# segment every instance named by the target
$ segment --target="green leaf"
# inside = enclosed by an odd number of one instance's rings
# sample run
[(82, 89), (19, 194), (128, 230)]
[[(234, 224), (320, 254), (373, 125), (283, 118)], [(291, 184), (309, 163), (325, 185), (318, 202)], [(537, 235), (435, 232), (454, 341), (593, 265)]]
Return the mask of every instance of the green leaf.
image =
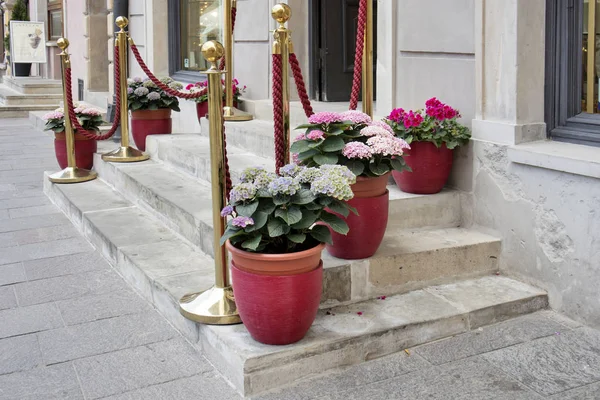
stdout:
[(289, 240), (295, 243), (302, 244), (306, 239), (306, 234), (300, 233), (290, 233), (292, 234), (288, 234), (287, 236)]
[(321, 215), (321, 220), (331, 227), (334, 231), (340, 234), (345, 235), (349, 232), (349, 228), (346, 222), (342, 219), (336, 215), (324, 211)]
[(378, 176), (384, 175), (385, 174), (389, 172), (390, 170), (388, 166), (382, 163), (370, 163), (369, 166), (370, 171), (374, 174)]
[(332, 203), (328, 205), (328, 209), (345, 217), (349, 216), (350, 210), (346, 202), (336, 200), (332, 202)]
[(456, 141), (447, 141), (446, 144), (447, 148), (451, 150), (459, 146), (459, 143)]
[(341, 134), (345, 132), (345, 130), (341, 128), (336, 128), (327, 133), (328, 136), (336, 136)]
[(312, 143), (306, 140), (300, 140), (295, 142), (291, 145), (290, 150), (293, 153), (302, 153), (310, 149), (309, 144)]
[(333, 137), (329, 137), (322, 143), (321, 150), (325, 152), (335, 152), (340, 151), (344, 148), (345, 144), (343, 138), (334, 136)]
[(244, 248), (255, 252), (260, 243), (262, 239), (262, 234), (258, 234), (243, 242), (242, 243), (242, 247)]
[(302, 124), (295, 128), (295, 130), (304, 129), (306, 129), (311, 128), (316, 126), (317, 125), (309, 124)]
[(334, 154), (318, 154), (313, 157), (313, 159), (316, 163), (320, 165), (333, 164), (333, 165), (337, 163), (338, 161), (338, 156)]
[(248, 204), (241, 204), (236, 206), (235, 209), (238, 214), (244, 216), (248, 217), (252, 217), (252, 216), (256, 211), (258, 209), (259, 203), (258, 201), (254, 201)]
[(273, 203), (276, 205), (283, 205), (289, 203), (291, 199), (291, 196), (278, 194), (279, 195), (274, 196), (273, 199)]
[(300, 161), (304, 161), (309, 159), (319, 154), (319, 151), (315, 149), (312, 149), (308, 150), (298, 154), (298, 158)]
[(271, 199), (272, 198), (262, 198), (260, 199), (259, 200), (259, 205), (257, 211), (259, 211), (265, 213), (270, 214), (275, 210), (276, 206)]
[(302, 220), (302, 214), (301, 210), (297, 207), (292, 206), (288, 209), (276, 209), (275, 216), (283, 219), (287, 224), (292, 225), (297, 223)]
[(318, 216), (317, 214), (309, 210), (302, 210), (302, 220), (297, 223), (292, 225), (292, 228), (300, 230), (303, 229), (307, 229), (311, 227), (317, 220)]
[(406, 169), (406, 162), (400, 157), (401, 158), (395, 157), (397, 158), (392, 158), (390, 161), (391, 167), (395, 170), (400, 172)]
[(290, 226), (284, 223), (281, 219), (277, 218), (270, 219), (267, 224), (267, 227), (270, 237), (278, 237), (287, 234), (290, 230)]
[(309, 233), (313, 238), (319, 242), (328, 244), (333, 245), (332, 237), (329, 228), (323, 225), (317, 225), (313, 227)]
[(254, 225), (249, 226), (245, 228), (246, 232), (253, 232), (262, 229), (267, 222), (269, 215), (269, 213), (261, 212), (262, 211), (257, 211), (252, 217), (254, 221)]
[(228, 227), (221, 238), (220, 241), (221, 246), (224, 245), (227, 240), (236, 236), (240, 235), (244, 233), (243, 229)]
[(291, 201), (291, 203), (299, 205), (304, 205), (313, 202), (316, 198), (316, 197), (310, 190), (306, 189), (300, 189), (296, 194), (292, 196)]
[(364, 171), (365, 167), (363, 162), (358, 160), (349, 160), (347, 164), (346, 165), (355, 176), (360, 176)]

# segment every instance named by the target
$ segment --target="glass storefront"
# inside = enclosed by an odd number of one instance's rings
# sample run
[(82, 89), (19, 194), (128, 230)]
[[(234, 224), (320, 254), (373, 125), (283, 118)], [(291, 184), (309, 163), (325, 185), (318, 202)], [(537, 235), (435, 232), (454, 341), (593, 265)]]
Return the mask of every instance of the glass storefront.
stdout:
[(194, 71), (204, 70), (208, 68), (207, 64), (200, 51), (202, 44), (213, 39), (222, 42), (222, 33), (221, 28), (223, 19), (221, 3), (221, 0), (179, 0), (181, 50), (180, 59), (181, 70)]

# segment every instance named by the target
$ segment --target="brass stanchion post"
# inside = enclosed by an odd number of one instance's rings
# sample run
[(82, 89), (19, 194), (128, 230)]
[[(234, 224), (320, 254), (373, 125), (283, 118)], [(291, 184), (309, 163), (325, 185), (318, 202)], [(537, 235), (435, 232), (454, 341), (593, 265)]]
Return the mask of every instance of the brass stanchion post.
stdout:
[(117, 39), (115, 45), (119, 47), (119, 62), (120, 86), (118, 95), (120, 96), (121, 104), (121, 146), (117, 149), (111, 152), (102, 155), (103, 160), (109, 162), (135, 162), (148, 160), (149, 156), (141, 151), (129, 146), (129, 131), (128, 108), (127, 81), (127, 72), (128, 40), (127, 33), (124, 28), (128, 26), (128, 19), (121, 16), (116, 19), (116, 23), (120, 30), (117, 34)]
[(224, 50), (222, 45), (215, 40), (204, 43), (201, 49), (204, 58), (211, 63), (211, 67), (205, 72), (208, 76), (209, 134), (211, 161), (211, 178), (214, 238), (213, 242), (215, 266), (215, 286), (207, 291), (199, 293), (188, 294), (180, 299), (180, 311), (183, 316), (191, 320), (202, 323), (219, 325), (234, 324), (241, 322), (234, 299), (233, 292), (229, 280), (229, 273), (227, 251), (225, 247), (220, 245), (220, 239), (224, 232), (227, 222), (225, 217), (221, 217), (220, 212), (226, 205), (226, 170), (224, 150), (222, 92), (221, 78), (222, 72), (218, 70), (217, 62), (223, 56)]
[(233, 43), (232, 10), (237, 0), (224, 0), (224, 6), (223, 10), (224, 14), (224, 31), (223, 33), (225, 49), (225, 107), (223, 108), (223, 112), (225, 121), (248, 121), (253, 119), (253, 116), (234, 107), (233, 102)]
[(362, 104), (363, 112), (373, 118), (373, 0), (367, 0), (367, 20), (365, 28), (363, 59), (362, 62), (363, 66), (362, 67)]
[(94, 179), (98, 176), (96, 172), (79, 168), (76, 165), (74, 142), (74, 135), (72, 123), (69, 115), (67, 97), (69, 94), (67, 90), (67, 76), (66, 72), (70, 65), (70, 55), (66, 52), (70, 42), (65, 38), (61, 38), (57, 40), (57, 45), (63, 51), (59, 54), (61, 60), (63, 87), (64, 117), (65, 132), (67, 155), (67, 167), (61, 171), (49, 176), (50, 181), (56, 183), (75, 183), (89, 181)]
[(273, 54), (281, 54), (282, 72), (282, 96), (283, 102), (282, 106), (283, 114), (283, 124), (284, 148), (285, 154), (284, 159), (286, 163), (290, 162), (290, 137), (291, 133), (290, 126), (290, 96), (289, 69), (290, 39), (291, 31), (287, 29), (285, 25), (292, 15), (291, 9), (287, 4), (281, 3), (274, 6), (271, 13), (274, 20), (278, 22), (279, 26), (274, 32), (275, 41), (273, 45)]

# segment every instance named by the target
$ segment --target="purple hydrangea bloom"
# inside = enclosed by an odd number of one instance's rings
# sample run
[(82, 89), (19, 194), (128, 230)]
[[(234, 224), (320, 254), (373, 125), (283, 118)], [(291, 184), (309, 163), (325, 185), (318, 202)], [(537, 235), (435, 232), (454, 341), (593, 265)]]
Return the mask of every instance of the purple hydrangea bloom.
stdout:
[(157, 92), (152, 92), (147, 95), (148, 100), (153, 101), (159, 100), (160, 98), (160, 94)]
[(127, 90), (128, 95), (130, 95), (134, 93), (134, 92), (133, 88), (129, 87)]
[(256, 195), (257, 189), (255, 185), (251, 183), (240, 183), (233, 187), (230, 193), (230, 202), (235, 203), (253, 199)]
[(300, 183), (290, 177), (279, 177), (269, 184), (268, 188), (270, 193), (274, 196), (279, 195), (294, 195), (300, 188)]
[(232, 206), (229, 205), (225, 207), (221, 210), (220, 216), (221, 214), (221, 217), (231, 216), (234, 210)]
[(254, 221), (252, 218), (243, 216), (238, 216), (231, 221), (231, 224), (236, 227), (243, 228), (244, 228), (250, 225), (254, 225)]
[(280, 168), (279, 174), (282, 176), (287, 177), (295, 177), (305, 168), (300, 166), (296, 164), (292, 163), (284, 166)]
[(136, 83), (141, 83), (143, 81), (141, 77), (134, 77), (133, 80)]
[(149, 92), (150, 91), (146, 88), (144, 87), (140, 87), (134, 90), (134, 94), (139, 97), (141, 97), (146, 96)]

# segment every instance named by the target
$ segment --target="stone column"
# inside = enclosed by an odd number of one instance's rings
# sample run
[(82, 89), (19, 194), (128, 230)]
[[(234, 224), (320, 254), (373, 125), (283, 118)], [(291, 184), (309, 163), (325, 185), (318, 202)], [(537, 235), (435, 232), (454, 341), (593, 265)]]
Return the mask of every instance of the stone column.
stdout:
[(107, 7), (105, 3), (94, 0), (86, 0), (86, 8), (84, 14), (86, 32), (84, 36), (86, 42), (85, 47), (86, 52), (84, 56), (87, 66), (87, 90), (94, 92), (107, 92), (109, 88), (108, 61), (105, 50), (102, 46), (98, 46), (97, 43), (105, 43), (107, 38)]
[(473, 138), (482, 140), (511, 145), (530, 141), (541, 140), (546, 137), (546, 127), (544, 121), (545, 24), (545, 0), (475, 0), (476, 26), (475, 32), (476, 52), (476, 115), (473, 121)]

